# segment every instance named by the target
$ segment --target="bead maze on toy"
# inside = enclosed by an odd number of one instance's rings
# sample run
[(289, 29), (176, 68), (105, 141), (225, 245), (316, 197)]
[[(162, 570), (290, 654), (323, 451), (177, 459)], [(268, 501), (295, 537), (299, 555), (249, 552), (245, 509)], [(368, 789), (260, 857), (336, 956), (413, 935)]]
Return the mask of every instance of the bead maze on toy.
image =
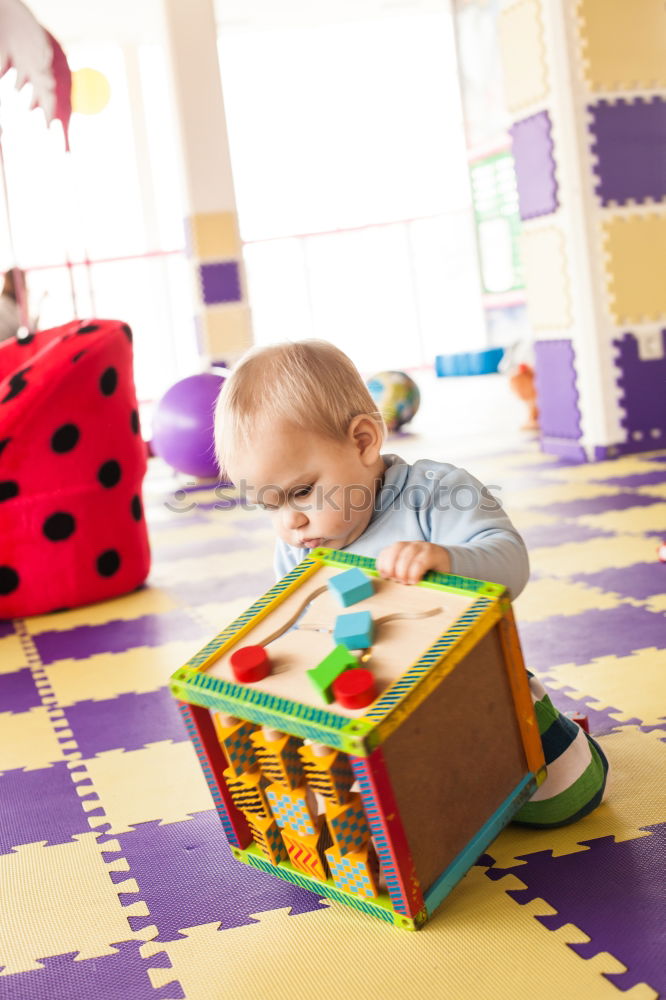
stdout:
[(419, 928), (544, 778), (544, 759), (510, 604), (503, 586), (432, 572), (417, 587), (378, 578), (373, 560), (343, 552), (317, 549), (172, 676), (171, 683), (236, 859), (406, 929)]

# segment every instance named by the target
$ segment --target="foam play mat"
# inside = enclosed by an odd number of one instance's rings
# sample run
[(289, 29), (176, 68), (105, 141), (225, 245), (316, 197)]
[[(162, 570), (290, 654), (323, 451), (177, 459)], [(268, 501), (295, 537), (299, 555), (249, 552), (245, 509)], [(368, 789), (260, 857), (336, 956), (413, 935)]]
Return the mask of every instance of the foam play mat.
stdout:
[(144, 500), (154, 553), (149, 585), (125, 597), (79, 609), (0, 624), (0, 997), (15, 1000), (216, 1000), (223, 997), (335, 998), (352, 994), (386, 998), (428, 995), (456, 998), (654, 998), (666, 992), (666, 897), (666, 564), (659, 562), (656, 549), (666, 534), (666, 453), (650, 453), (592, 465), (567, 465), (533, 450), (478, 459), (468, 466), (481, 480), (501, 486), (501, 496), (530, 548), (533, 579), (514, 605), (526, 660), (564, 712), (582, 711), (611, 762), (608, 800), (578, 824), (549, 831), (508, 826), (419, 932), (404, 931), (235, 862), (168, 683), (171, 674), (272, 585), (272, 535), (265, 514), (235, 505), (230, 491), (179, 489), (156, 461), (149, 472)]

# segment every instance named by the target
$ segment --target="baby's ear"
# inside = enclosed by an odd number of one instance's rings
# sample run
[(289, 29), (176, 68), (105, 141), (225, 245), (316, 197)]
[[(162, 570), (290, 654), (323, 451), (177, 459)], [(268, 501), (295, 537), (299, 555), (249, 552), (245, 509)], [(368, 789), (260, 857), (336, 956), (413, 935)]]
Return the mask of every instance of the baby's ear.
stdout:
[(355, 417), (351, 422), (349, 430), (349, 435), (359, 453), (363, 465), (370, 466), (376, 462), (380, 455), (383, 437), (380, 427), (370, 416), (362, 414)]

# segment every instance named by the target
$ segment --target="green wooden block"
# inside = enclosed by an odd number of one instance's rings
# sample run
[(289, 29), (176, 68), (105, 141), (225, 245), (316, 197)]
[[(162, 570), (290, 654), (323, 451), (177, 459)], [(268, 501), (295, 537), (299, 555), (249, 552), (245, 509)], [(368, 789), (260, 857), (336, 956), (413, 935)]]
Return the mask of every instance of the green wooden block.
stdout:
[(333, 697), (331, 688), (334, 681), (341, 673), (350, 668), (358, 666), (358, 661), (344, 645), (337, 645), (329, 655), (315, 668), (307, 671), (308, 676), (315, 687), (328, 705), (333, 701)]

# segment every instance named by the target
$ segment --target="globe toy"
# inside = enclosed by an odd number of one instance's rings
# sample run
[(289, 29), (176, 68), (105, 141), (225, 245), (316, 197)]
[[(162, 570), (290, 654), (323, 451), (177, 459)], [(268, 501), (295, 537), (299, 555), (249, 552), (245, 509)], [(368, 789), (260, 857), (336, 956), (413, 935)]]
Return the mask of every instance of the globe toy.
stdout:
[(202, 478), (217, 478), (219, 471), (215, 457), (213, 424), (215, 404), (224, 380), (223, 376), (210, 373), (199, 373), (176, 382), (165, 394), (157, 405), (153, 422), (152, 451), (179, 472)]
[(395, 431), (410, 421), (418, 410), (420, 403), (420, 391), (415, 381), (404, 372), (396, 371), (385, 371), (373, 376), (367, 383), (368, 389), (383, 417), (389, 431)]

